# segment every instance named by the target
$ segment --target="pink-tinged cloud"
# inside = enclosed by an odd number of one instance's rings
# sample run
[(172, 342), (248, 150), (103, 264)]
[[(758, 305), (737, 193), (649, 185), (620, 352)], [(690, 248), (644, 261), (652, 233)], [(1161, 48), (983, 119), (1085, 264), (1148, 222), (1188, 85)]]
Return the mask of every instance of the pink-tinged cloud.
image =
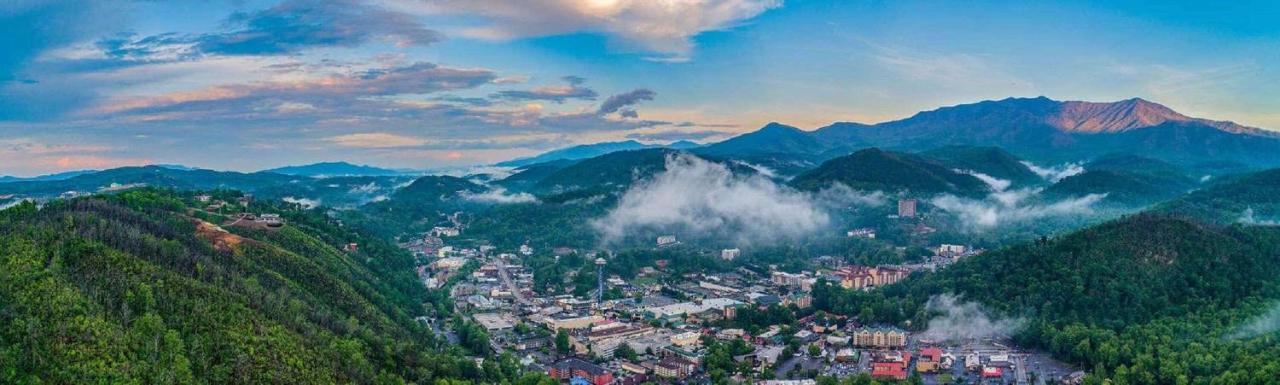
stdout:
[(46, 158), (40, 163), (51, 163), (56, 171), (90, 169), (100, 169), (131, 166), (138, 166), (151, 164), (155, 163), (150, 159), (142, 158), (118, 158), (99, 156), (86, 155), (84, 156), (65, 156), (53, 158)]
[(100, 114), (134, 113), (141, 114), (153, 114), (176, 110), (200, 110), (202, 106), (210, 103), (236, 101), (265, 104), (295, 103), (293, 105), (308, 104), (312, 101), (353, 101), (360, 98), (399, 95), (417, 95), (471, 88), (490, 83), (496, 79), (495, 72), (485, 69), (472, 69), (445, 67), (430, 63), (420, 62), (408, 66), (371, 69), (364, 71), (331, 75), (319, 78), (288, 81), (270, 81), (216, 86), (198, 90), (172, 93), (159, 96), (118, 100), (96, 108), (92, 112)]
[(427, 140), (411, 136), (380, 132), (372, 133), (357, 133), (334, 136), (324, 139), (326, 141), (342, 147), (375, 149), (386, 148), (394, 148), (415, 147), (427, 144)]

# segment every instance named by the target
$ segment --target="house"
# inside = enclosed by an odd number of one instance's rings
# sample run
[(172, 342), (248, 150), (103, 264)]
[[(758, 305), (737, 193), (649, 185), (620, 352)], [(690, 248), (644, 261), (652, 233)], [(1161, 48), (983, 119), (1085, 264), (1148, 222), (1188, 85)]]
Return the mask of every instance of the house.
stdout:
[(353, 253), (358, 251), (358, 244), (356, 243), (348, 243), (343, 246), (343, 251), (349, 253)]
[(666, 235), (662, 236), (658, 236), (656, 240), (656, 244), (658, 247), (662, 247), (674, 245), (678, 243), (676, 236), (672, 235)]
[(612, 373), (604, 368), (585, 360), (576, 357), (562, 360), (555, 363), (549, 368), (548, 375), (554, 378), (562, 380), (570, 380), (574, 378), (580, 378), (586, 380), (589, 384), (596, 385), (606, 385), (613, 382), (614, 378)]

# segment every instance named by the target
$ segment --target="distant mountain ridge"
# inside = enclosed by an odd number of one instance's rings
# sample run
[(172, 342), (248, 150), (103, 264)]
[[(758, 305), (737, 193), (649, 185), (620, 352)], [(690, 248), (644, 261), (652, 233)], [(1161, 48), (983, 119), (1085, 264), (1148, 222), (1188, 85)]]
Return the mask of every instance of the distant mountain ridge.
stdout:
[(393, 176), (410, 174), (406, 171), (388, 169), (365, 165), (357, 165), (346, 162), (321, 162), (311, 164), (274, 168), (260, 171), (272, 173), (295, 176), (326, 177), (339, 176)]
[(667, 148), (677, 150), (688, 150), (700, 147), (698, 143), (686, 140), (677, 141), (665, 145), (647, 144), (632, 140), (614, 142), (606, 142), (578, 145), (550, 151), (531, 157), (519, 158), (501, 162), (494, 164), (500, 167), (521, 167), (534, 164), (562, 160), (577, 160), (591, 158), (615, 152), (659, 148)]
[(819, 162), (863, 148), (876, 147), (897, 151), (914, 152), (949, 146), (996, 146), (1031, 161), (1055, 163), (1088, 160), (1107, 154), (1121, 152), (1136, 153), (1177, 164), (1193, 164), (1211, 161), (1243, 163), (1255, 168), (1280, 165), (1280, 133), (1228, 122), (1188, 117), (1162, 105), (1138, 98), (1106, 103), (1054, 100), (1045, 97), (1011, 98), (945, 107), (918, 113), (908, 118), (875, 124), (839, 122), (811, 131), (806, 131), (773, 122), (758, 130), (699, 148), (694, 152), (744, 158), (784, 153), (794, 160)]

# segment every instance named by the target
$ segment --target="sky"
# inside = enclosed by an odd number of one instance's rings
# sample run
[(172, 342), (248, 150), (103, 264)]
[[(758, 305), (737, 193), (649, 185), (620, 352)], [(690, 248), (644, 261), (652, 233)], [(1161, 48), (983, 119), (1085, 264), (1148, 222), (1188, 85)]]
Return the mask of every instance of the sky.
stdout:
[(485, 164), (576, 144), (632, 139), (652, 143), (720, 140), (776, 121), (811, 130), (838, 121), (873, 123), (904, 118), (922, 110), (1012, 96), (1097, 101), (1146, 98), (1188, 115), (1280, 130), (1280, 11), (1278, 2), (984, 1), (732, 0), (260, 0), (137, 1), (12, 0), (0, 3), (0, 175), (32, 175), (143, 164), (176, 164), (215, 169), (251, 171), (286, 165), (338, 160), (389, 167), (422, 169)]

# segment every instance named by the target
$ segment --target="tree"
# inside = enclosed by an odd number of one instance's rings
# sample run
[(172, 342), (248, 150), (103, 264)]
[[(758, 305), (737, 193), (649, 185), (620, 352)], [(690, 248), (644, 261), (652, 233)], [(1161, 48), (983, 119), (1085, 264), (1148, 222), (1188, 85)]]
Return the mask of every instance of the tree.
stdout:
[(557, 331), (555, 339), (555, 344), (557, 352), (561, 354), (567, 354), (570, 352), (571, 348), (570, 338), (569, 335), (565, 329), (561, 329)]
[(817, 357), (821, 355), (821, 348), (820, 348), (815, 344), (811, 344), (808, 348), (808, 352), (811, 357)]
[(618, 359), (623, 359), (634, 362), (638, 360), (638, 355), (636, 351), (628, 344), (624, 342), (616, 348), (614, 353), (614, 357)]

